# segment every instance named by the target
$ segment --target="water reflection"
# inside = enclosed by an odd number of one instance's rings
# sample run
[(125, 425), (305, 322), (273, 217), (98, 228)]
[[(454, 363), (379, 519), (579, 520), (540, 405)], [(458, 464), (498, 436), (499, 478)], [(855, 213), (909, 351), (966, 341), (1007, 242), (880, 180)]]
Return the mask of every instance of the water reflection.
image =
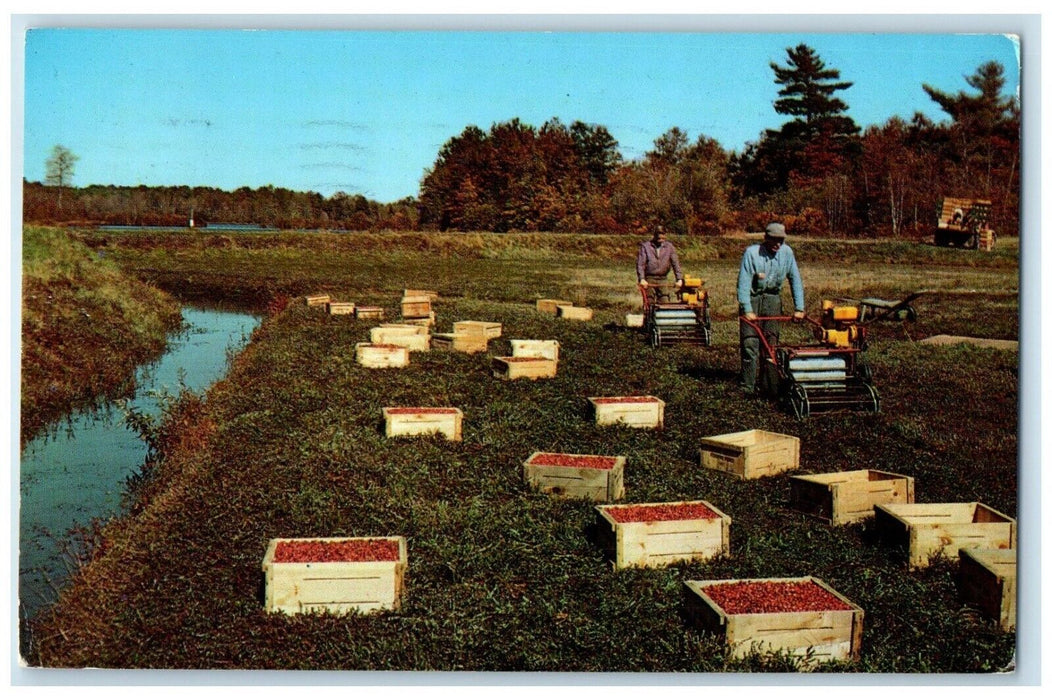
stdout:
[[(71, 416), (31, 442), (22, 451), (20, 472), (19, 551), (19, 596), (21, 617), (29, 617), (56, 599), (57, 592), (69, 577), (75, 541), (70, 532), (90, 525), (93, 520), (103, 520), (118, 514), (127, 477), (139, 470), (146, 454), (146, 445), (124, 424), (124, 413), (110, 404)], [(229, 353), (241, 348), (261, 319), (244, 313), (188, 308), (183, 309), (184, 330), (171, 339), (163, 357), (137, 371), (135, 396), (127, 403), (131, 408), (153, 417), (160, 413), (161, 395), (177, 395), (182, 387), (200, 393), (226, 373)]]

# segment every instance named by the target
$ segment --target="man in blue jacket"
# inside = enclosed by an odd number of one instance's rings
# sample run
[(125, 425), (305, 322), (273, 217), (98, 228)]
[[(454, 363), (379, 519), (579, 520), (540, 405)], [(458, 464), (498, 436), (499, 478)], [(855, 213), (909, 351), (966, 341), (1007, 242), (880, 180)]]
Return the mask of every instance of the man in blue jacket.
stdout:
[[(743, 255), (737, 281), (737, 297), (740, 315), (752, 321), (758, 317), (779, 316), (783, 315), (781, 293), (782, 285), (788, 278), (794, 305), (793, 320), (803, 320), (805, 307), (803, 283), (792, 249), (785, 243), (786, 231), (782, 223), (771, 223), (766, 228), (763, 242), (749, 246)], [(764, 363), (765, 370), (759, 378), (761, 386), (757, 387), (761, 342), (756, 330), (749, 324), (740, 321), (741, 384), (746, 395), (753, 396), (759, 392), (773, 395), (777, 389), (777, 378), (772, 367)], [(759, 325), (770, 345), (777, 346), (780, 324), (776, 321), (760, 321)]]

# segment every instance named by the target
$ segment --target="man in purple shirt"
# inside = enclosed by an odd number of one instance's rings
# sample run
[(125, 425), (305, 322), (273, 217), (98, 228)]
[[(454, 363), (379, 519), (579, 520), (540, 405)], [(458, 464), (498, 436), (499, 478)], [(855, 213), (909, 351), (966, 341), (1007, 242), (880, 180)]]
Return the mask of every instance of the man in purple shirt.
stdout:
[(672, 243), (668, 241), (663, 228), (658, 226), (650, 241), (643, 242), (640, 246), (636, 263), (637, 280), (639, 285), (645, 289), (654, 286), (655, 300), (662, 303), (673, 301), (674, 295), (666, 286), (668, 271), (672, 270), (676, 279), (675, 288), (680, 289), (683, 284), (683, 275), (676, 251)]

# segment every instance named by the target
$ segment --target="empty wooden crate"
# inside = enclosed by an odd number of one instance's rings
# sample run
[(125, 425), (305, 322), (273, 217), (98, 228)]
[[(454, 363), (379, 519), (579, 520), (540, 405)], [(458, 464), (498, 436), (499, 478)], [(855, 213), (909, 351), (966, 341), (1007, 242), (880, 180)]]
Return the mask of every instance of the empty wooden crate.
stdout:
[(994, 620), (1000, 630), (1007, 632), (1015, 629), (1017, 613), (1017, 549), (963, 548), (959, 552), (958, 591), (963, 601), (976, 608), (985, 616)]
[(470, 354), (488, 351), (488, 339), (485, 335), (457, 333), (436, 333), (431, 336), (431, 344), (433, 349), (456, 351)]
[(557, 375), (557, 361), (541, 357), (519, 357), (499, 356), (492, 358), (491, 366), (493, 375), (498, 378), (511, 380), (523, 378), (532, 380), (544, 378), (551, 378)]
[(358, 364), (370, 368), (399, 368), (409, 366), (409, 352), (406, 347), (393, 344), (357, 343), (356, 348), (356, 360)]
[(453, 407), (384, 407), (382, 413), (385, 423), (385, 433), (387, 437), (412, 436), (434, 434), (444, 435), (449, 440), (458, 441), (462, 439), (462, 424), (463, 414), (461, 410)]
[(875, 524), (878, 534), (885, 543), (906, 549), (908, 565), (912, 567), (925, 567), (933, 556), (940, 555), (951, 560), (958, 560), (960, 548), (975, 548), (1016, 549), (1017, 528), (1015, 520), (978, 502), (952, 503), (875, 504)]
[(553, 315), (557, 314), (559, 306), (572, 306), (573, 302), (567, 300), (553, 299), (538, 299), (536, 303), (536, 309), (541, 312)]
[(495, 322), (488, 322), (467, 320), (454, 322), (453, 329), (453, 334), (482, 335), (488, 339), (492, 339), (500, 337), (502, 333), (502, 324)]
[(327, 303), (327, 310), (330, 315), (353, 315), (355, 311), (355, 304), (352, 302), (345, 302), (331, 301)]
[(513, 357), (540, 357), (558, 361), (559, 357), (560, 344), (558, 340), (550, 339), (511, 339), (510, 342)]
[(794, 476), (790, 477), (790, 505), (795, 509), (836, 525), (853, 523), (873, 516), (875, 504), (914, 503), (914, 478), (877, 470), (854, 470), (842, 472)]
[(553, 496), (602, 502), (619, 500), (624, 494), (623, 475), (625, 460), (624, 456), (586, 455), (582, 454), (535, 452), (523, 464), (524, 479), (534, 489)]
[(354, 311), (356, 318), (363, 319), (380, 319), (384, 318), (384, 311), (383, 307), (375, 306), (362, 306), (358, 305)]
[(687, 619), (698, 628), (722, 638), (735, 659), (757, 652), (784, 652), (798, 659), (801, 666), (807, 667), (830, 661), (858, 660), (860, 656), (864, 611), (818, 578), (808, 577), (685, 581), (685, 607)]
[(415, 296), (413, 297), (403, 297), (401, 301), (401, 314), (403, 318), (425, 318), (429, 317), (432, 311), (431, 306), (431, 299), (427, 296)]
[(701, 439), (700, 458), (702, 467), (731, 473), (745, 479), (758, 478), (778, 474), (799, 467), (799, 438), (761, 430), (750, 430), (714, 436)]
[(615, 425), (619, 424), (631, 427), (646, 428), (663, 428), (665, 402), (655, 396), (613, 396), (611, 397), (589, 397), (588, 401), (592, 404), (597, 425)]
[(279, 538), (270, 540), (262, 564), (265, 583), (265, 610), (293, 614), (315, 612), (346, 613), (352, 611), (367, 612), (398, 609), (401, 603), (407, 559), (406, 540), (399, 537)]
[(414, 326), (392, 327), (378, 326), (370, 330), (370, 339), (373, 344), (386, 345), (396, 345), (404, 347), (411, 351), (428, 351), (430, 347), (430, 338), (426, 328)]
[(557, 317), (570, 320), (577, 320), (586, 321), (591, 320), (593, 316), (593, 312), (591, 308), (568, 305), (559, 305), (557, 308)]
[(331, 296), (328, 294), (314, 294), (306, 296), (306, 302), (307, 306), (318, 306), (325, 307), (331, 300)]
[(684, 561), (701, 561), (720, 555), (729, 555), (729, 527), (732, 519), (705, 501), (680, 501), (676, 502), (596, 506), (596, 531), (599, 544), (616, 569), (631, 567), (656, 567)]

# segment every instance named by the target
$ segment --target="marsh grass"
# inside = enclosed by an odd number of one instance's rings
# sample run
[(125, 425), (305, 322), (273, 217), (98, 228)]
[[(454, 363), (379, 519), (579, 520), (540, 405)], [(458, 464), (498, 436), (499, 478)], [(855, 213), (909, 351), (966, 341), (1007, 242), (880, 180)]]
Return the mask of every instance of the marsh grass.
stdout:
[(172, 297), (122, 272), (111, 260), (100, 259), (96, 253), (59, 230), (29, 227), (23, 231), (21, 425), (21, 441), (24, 445), (48, 425), (74, 409), (87, 409), (97, 404), (98, 397), (112, 397), (129, 393), (136, 366), (160, 354), (168, 335), (182, 323), (178, 305)]
[[(871, 522), (834, 529), (790, 510), (788, 474), (748, 482), (699, 467), (698, 438), (755, 428), (800, 436), (802, 474), (869, 468), (914, 476), (918, 501), (981, 501), (1012, 516), (1016, 513), (1018, 359), (1015, 353), (963, 346), (933, 347), (907, 342), (902, 324), (882, 325), (868, 354), (885, 409), (879, 414), (829, 414), (798, 422), (772, 404), (743, 399), (736, 390), (737, 323), (727, 311), (717, 317), (712, 348), (648, 347), (642, 334), (621, 327), (631, 262), (581, 256), (540, 265), (529, 255), (500, 259), (476, 255), (451, 260), (427, 250), (382, 256), (342, 252), (322, 261), (313, 241), (302, 250), (226, 247), (221, 253), (187, 252), (162, 269), (159, 249), (109, 246), (127, 270), (197, 294), (194, 287), (326, 291), (350, 300), (381, 304), (394, 316), (403, 287), (435, 288), (439, 331), (464, 318), (501, 322), (504, 330), (487, 354), (413, 353), (408, 369), (369, 370), (354, 363), (353, 344), (366, 339), (372, 322), (325, 314), (296, 300), (261, 325), (226, 377), (209, 391), (158, 466), (160, 488), (134, 514), (105, 528), (105, 544), (37, 628), (32, 663), (46, 666), (124, 668), (681, 672), (786, 671), (792, 664), (777, 655), (730, 660), (717, 639), (687, 626), (683, 613), (683, 580), (814, 575), (823, 579), (866, 611), (861, 662), (821, 670), (861, 672), (993, 672), (1009, 664), (1015, 636), (1002, 634), (959, 603), (950, 562), (912, 573), (872, 533)], [(594, 540), (592, 503), (557, 500), (528, 490), (521, 463), (535, 450), (625, 455), (627, 502), (705, 499), (731, 516), (731, 556), (665, 568), (615, 572)], [(260, 562), (270, 537), (397, 535), (409, 538), (405, 604), (400, 612), (369, 616), (266, 614), (262, 606)], [(384, 438), (380, 412), (383, 405), (453, 405), (464, 411), (463, 440)], [(488, 355), (508, 353), (510, 337), (560, 340), (559, 374), (549, 381), (500, 381), (490, 373)], [(597, 426), (589, 412), (587, 396), (650, 393), (666, 401), (664, 431)], [(973, 335), (985, 334), (986, 296), (954, 292), (952, 309), (936, 296), (909, 331), (913, 336), (942, 332), (947, 323)], [(576, 293), (597, 310), (593, 322), (571, 322), (539, 314), (534, 299)], [(803, 274), (817, 286), (837, 284), (840, 262), (810, 260)], [(736, 258), (711, 264), (712, 295), (728, 296)], [(974, 269), (1009, 290), (1016, 272)], [(931, 285), (930, 268), (919, 264), (903, 281)], [(997, 327), (1009, 336), (1017, 325), (1005, 320)], [(1013, 297), (1000, 297), (1007, 315)]]

